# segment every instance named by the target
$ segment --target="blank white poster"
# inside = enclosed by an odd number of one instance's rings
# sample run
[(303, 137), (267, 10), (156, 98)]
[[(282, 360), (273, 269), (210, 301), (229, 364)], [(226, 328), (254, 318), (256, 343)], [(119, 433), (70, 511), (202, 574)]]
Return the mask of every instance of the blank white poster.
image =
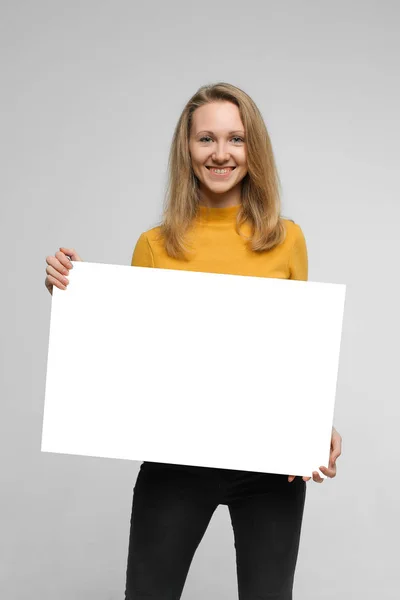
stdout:
[(49, 452), (308, 476), (321, 465), (328, 466), (345, 297), (345, 285), (103, 264), (75, 261), (67, 291), (54, 288), (52, 300), (42, 443), (42, 451)]

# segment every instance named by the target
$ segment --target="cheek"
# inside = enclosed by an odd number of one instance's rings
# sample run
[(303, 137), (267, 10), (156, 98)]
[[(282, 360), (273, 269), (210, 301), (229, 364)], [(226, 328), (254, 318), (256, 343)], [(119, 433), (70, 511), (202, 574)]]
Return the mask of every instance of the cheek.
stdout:
[(237, 157), (238, 163), (237, 163), (240, 167), (240, 178), (241, 180), (245, 177), (248, 172), (247, 158), (245, 152), (243, 152)]
[(199, 171), (201, 171), (205, 164), (207, 159), (207, 156), (200, 152), (198, 152), (193, 155), (192, 156), (192, 164), (193, 168)]
[(247, 160), (246, 151), (241, 149), (237, 151), (233, 157), (237, 165), (243, 168), (247, 168)]
[(192, 164), (192, 169), (196, 177), (197, 177), (200, 179), (204, 178), (203, 177), (201, 166), (196, 159), (192, 157), (191, 166)]
[(194, 156), (193, 155), (191, 160), (192, 168), (197, 171), (199, 170), (200, 166), (199, 162), (198, 157)]
[(189, 147), (190, 157), (190, 161), (193, 171), (194, 169), (195, 171), (197, 162), (195, 153), (192, 152), (190, 148)]
[(198, 153), (193, 147), (193, 149), (189, 146), (190, 155), (191, 157), (191, 161), (193, 165), (197, 164), (199, 162), (199, 158)]

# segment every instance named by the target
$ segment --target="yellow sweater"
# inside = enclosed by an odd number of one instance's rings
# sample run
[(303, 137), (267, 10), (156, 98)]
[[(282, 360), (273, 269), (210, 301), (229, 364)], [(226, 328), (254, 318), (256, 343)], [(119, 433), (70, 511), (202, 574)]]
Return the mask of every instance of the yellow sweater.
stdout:
[[(285, 241), (271, 250), (259, 253), (248, 249), (244, 239), (235, 232), (235, 222), (239, 206), (219, 208), (208, 208), (200, 206), (199, 214), (195, 221), (190, 240), (192, 253), (188, 262), (169, 257), (164, 248), (162, 242), (155, 240), (160, 228), (156, 227), (141, 234), (134, 249), (131, 265), (136, 266), (204, 272), (301, 280), (306, 281), (308, 277), (308, 263), (306, 243), (301, 228), (290, 220), (283, 220), (287, 232)], [(244, 235), (249, 236), (250, 230), (246, 225), (241, 228)]]

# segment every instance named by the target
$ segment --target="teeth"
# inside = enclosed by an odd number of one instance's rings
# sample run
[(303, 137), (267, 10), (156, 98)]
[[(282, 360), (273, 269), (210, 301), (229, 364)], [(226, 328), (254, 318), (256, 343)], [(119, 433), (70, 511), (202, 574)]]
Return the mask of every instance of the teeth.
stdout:
[(228, 172), (228, 170), (226, 169), (212, 169), (212, 171), (218, 174), (222, 174)]

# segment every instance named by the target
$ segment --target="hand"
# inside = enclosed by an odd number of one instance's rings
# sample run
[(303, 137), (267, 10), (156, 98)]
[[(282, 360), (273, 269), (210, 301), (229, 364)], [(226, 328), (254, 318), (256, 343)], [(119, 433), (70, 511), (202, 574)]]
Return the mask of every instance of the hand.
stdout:
[[(337, 472), (336, 466), (336, 462), (337, 458), (341, 455), (342, 445), (342, 438), (335, 428), (333, 426), (332, 430), (331, 443), (331, 447), (329, 463), (329, 467), (321, 466), (320, 471), (327, 477), (332, 478), (336, 476)], [(319, 473), (315, 470), (312, 475), (313, 475), (313, 480), (318, 483), (322, 483), (324, 479), (320, 477)], [(288, 476), (288, 481), (291, 482), (294, 480), (295, 476)], [(303, 477), (303, 481), (307, 481), (311, 479), (311, 477)]]
[(47, 266), (46, 271), (47, 275), (45, 281), (45, 285), (51, 295), (53, 292), (53, 285), (64, 291), (69, 283), (68, 277), (70, 269), (73, 268), (71, 261), (66, 257), (70, 256), (72, 261), (83, 261), (81, 259), (74, 249), (65, 248), (61, 247), (59, 251), (55, 253), (55, 256), (50, 256), (46, 257)]

